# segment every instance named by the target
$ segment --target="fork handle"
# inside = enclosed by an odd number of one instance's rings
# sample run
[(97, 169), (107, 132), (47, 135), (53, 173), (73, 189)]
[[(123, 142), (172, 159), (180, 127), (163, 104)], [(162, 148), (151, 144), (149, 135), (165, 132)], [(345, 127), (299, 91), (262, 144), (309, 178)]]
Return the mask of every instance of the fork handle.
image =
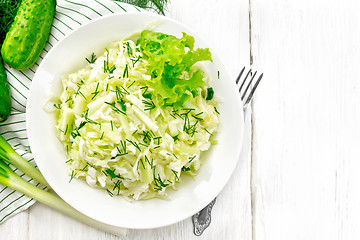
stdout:
[(205, 207), (200, 211), (192, 216), (192, 220), (194, 228), (194, 234), (199, 237), (210, 224), (211, 222), (211, 212), (214, 205), (216, 201), (216, 198), (213, 200)]

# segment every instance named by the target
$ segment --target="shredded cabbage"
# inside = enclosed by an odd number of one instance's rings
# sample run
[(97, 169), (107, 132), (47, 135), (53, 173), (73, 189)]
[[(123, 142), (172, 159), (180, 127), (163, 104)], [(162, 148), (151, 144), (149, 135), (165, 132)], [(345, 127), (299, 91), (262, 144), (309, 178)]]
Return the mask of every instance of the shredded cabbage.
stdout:
[(134, 200), (166, 197), (167, 189), (176, 187), (176, 183), (181, 181), (183, 173), (195, 176), (201, 165), (200, 154), (210, 148), (211, 144), (215, 142), (212, 138), (218, 128), (219, 116), (216, 108), (217, 102), (215, 98), (207, 96), (210, 88), (210, 79), (196, 63), (200, 61), (211, 60), (211, 55), (208, 49), (194, 49), (194, 38), (184, 33), (182, 38), (155, 32), (143, 31), (136, 44), (130, 40), (122, 40), (111, 45), (99, 56), (92, 55), (87, 66), (67, 76), (62, 78), (63, 91), (54, 104), (56, 120), (57, 136), (64, 146), (68, 160), (68, 173), (71, 179), (76, 178), (83, 179), (91, 186), (106, 189), (111, 196), (120, 195)]

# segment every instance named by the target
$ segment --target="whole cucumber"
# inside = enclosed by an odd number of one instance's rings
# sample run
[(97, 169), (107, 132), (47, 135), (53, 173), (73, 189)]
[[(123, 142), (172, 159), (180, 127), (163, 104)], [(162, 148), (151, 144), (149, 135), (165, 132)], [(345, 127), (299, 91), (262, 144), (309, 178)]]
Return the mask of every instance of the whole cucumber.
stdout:
[(5, 63), (18, 70), (24, 70), (30, 68), (38, 59), (44, 47), (49, 36), (54, 15), (56, 3), (56, 0), (22, 0), (22, 1), (14, 20), (6, 36), (1, 49), (1, 54)]
[(0, 58), (0, 122), (2, 122), (6, 120), (9, 117), (11, 109), (11, 98), (9, 85), (8, 83), (6, 74), (2, 59)]

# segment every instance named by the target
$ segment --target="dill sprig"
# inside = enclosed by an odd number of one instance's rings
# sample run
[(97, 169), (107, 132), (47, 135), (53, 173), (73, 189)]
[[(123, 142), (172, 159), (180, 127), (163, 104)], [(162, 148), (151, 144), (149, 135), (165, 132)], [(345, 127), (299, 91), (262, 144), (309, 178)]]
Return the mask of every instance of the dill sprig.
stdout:
[(59, 104), (54, 104), (54, 106), (55, 108), (60, 110), (61, 108), (61, 104), (57, 103)]
[(5, 38), (6, 34), (8, 31), (16, 15), (16, 14), (21, 2), (21, 0), (0, 0), (0, 46)]
[(141, 149), (136, 142), (134, 142), (128, 139), (125, 140), (127, 141), (131, 144), (141, 152)]
[(151, 99), (147, 100), (142, 100), (142, 101), (145, 106), (144, 111), (146, 111), (156, 108), (155, 104), (154, 103)]
[(128, 68), (128, 64), (126, 64), (125, 67), (123, 74), (123, 78), (126, 78), (124, 77), (128, 78), (129, 77)]
[(85, 58), (88, 63), (91, 64), (95, 62), (97, 58), (95, 54), (93, 52), (90, 59), (86, 58)]
[(107, 51), (109, 50), (107, 50), (106, 60), (104, 60), (104, 64), (103, 68), (104, 72), (105, 73), (109, 72), (107, 73), (112, 74), (116, 68), (114, 64), (112, 67), (109, 67), (109, 54), (111, 54)]
[(151, 9), (160, 14), (165, 15), (165, 11), (169, 0), (116, 0), (114, 1), (118, 1), (134, 5), (144, 9)]
[[(112, 108), (112, 110), (116, 112), (116, 113), (120, 113), (124, 115), (127, 115), (126, 112), (125, 112), (122, 110), (121, 110), (117, 107), (115, 102), (111, 103), (107, 102), (104, 103), (108, 105)], [(121, 105), (121, 107), (125, 106), (126, 105)]]

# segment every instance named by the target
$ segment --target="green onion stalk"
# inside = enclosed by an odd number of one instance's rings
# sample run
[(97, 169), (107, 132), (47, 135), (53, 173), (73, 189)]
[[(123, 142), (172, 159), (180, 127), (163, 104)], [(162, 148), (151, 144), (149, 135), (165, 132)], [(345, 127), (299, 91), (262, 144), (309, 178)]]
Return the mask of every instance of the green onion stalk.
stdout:
[(1, 136), (0, 137), (0, 158), (1, 158), (5, 161), (16, 167), (24, 173), (38, 182), (45, 186), (49, 187), (49, 185), (44, 178), (38, 169), (37, 169), (31, 164), (25, 160), (17, 153), (15, 151), (7, 141)]
[(2, 136), (0, 136), (0, 156), (3, 160), (0, 159), (0, 184), (10, 188), (19, 192), (58, 211), (92, 227), (117, 235), (125, 233), (125, 230), (120, 228), (114, 228), (113, 226), (101, 223), (84, 215), (73, 208), (64, 201), (61, 198), (31, 184), (19, 176), (8, 166), (6, 162), (10, 163), (17, 167), (22, 171), (30, 176), (44, 185), (48, 185), (40, 172), (14, 151)]

